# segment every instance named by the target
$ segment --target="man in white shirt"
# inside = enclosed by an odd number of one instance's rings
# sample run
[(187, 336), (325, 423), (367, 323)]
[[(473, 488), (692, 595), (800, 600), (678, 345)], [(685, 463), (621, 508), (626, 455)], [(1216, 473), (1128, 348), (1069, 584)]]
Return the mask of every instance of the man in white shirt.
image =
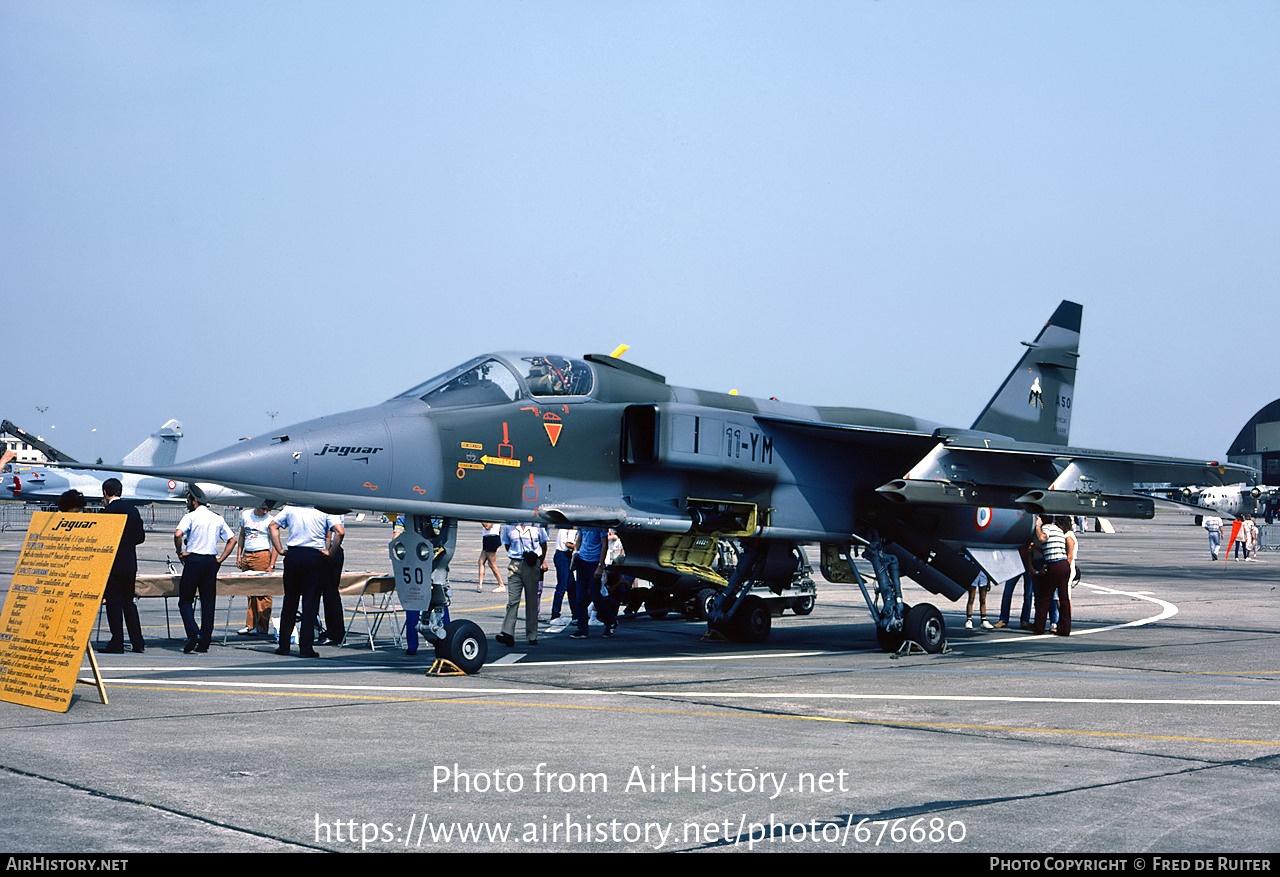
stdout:
[[(255, 508), (246, 510), (242, 514), (238, 546), (237, 567), (243, 571), (266, 572), (275, 571), (276, 554), (269, 537), (269, 525), (271, 520), (269, 500), (262, 500)], [(269, 632), (272, 601), (271, 595), (248, 596), (246, 627), (238, 631), (239, 635), (264, 635)]]
[[(287, 506), (269, 523), (270, 539), (277, 552), (284, 558), (284, 598), (282, 606), (277, 654), (290, 655), (290, 640), (295, 622), (299, 623), (299, 655), (305, 658), (319, 657), (313, 648), (316, 622), (324, 584), (331, 572), (329, 561), (330, 552), (340, 546), (343, 535), (341, 527), (331, 516), (311, 507)], [(287, 545), (281, 545), (280, 529), (288, 530)], [(300, 622), (297, 615), (300, 601), (303, 609)]]
[(553, 555), (553, 564), (556, 570), (557, 583), (553, 598), (551, 613), (551, 623), (554, 628), (561, 628), (568, 625), (568, 620), (563, 619), (561, 613), (563, 600), (567, 594), (571, 611), (576, 604), (574, 599), (572, 566), (574, 549), (577, 533), (575, 528), (558, 528), (555, 551)]
[(1203, 519), (1203, 526), (1207, 530), (1208, 534), (1211, 555), (1211, 559), (1215, 561), (1219, 559), (1219, 554), (1223, 524), (1222, 520), (1217, 514), (1206, 515)]
[[(211, 511), (200, 497), (189, 491), (186, 498), (188, 511), (179, 522), (174, 533), (175, 546), (183, 567), (179, 588), (179, 608), (187, 637), (183, 652), (207, 652), (211, 639), (216, 607), (216, 581), (219, 567), (235, 547), (235, 536), (222, 517)], [(197, 591), (201, 601), (201, 623), (197, 627), (194, 616), (194, 602)], [(221, 554), (216, 554), (219, 541), (226, 541)]]

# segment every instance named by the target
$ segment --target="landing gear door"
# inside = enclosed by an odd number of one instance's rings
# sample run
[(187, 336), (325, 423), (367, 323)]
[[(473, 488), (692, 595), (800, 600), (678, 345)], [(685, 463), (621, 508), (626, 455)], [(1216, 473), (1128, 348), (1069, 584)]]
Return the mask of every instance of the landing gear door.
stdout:
[(406, 610), (425, 612), (431, 608), (432, 586), (431, 575), (435, 548), (432, 542), (413, 530), (407, 529), (393, 538), (388, 548), (395, 573), (397, 595), (401, 604)]

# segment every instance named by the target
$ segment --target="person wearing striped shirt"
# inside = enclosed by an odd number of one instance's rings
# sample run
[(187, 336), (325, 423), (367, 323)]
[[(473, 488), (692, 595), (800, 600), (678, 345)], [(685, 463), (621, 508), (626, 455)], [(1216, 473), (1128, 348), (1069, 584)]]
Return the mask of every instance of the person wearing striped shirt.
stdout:
[(1070, 635), (1071, 623), (1070, 588), (1071, 573), (1075, 558), (1076, 541), (1070, 518), (1066, 515), (1046, 518), (1036, 518), (1035, 539), (1043, 554), (1044, 573), (1035, 580), (1035, 616), (1034, 629), (1037, 634), (1044, 634), (1050, 603), (1056, 593), (1059, 606), (1059, 616), (1056, 634), (1062, 636)]

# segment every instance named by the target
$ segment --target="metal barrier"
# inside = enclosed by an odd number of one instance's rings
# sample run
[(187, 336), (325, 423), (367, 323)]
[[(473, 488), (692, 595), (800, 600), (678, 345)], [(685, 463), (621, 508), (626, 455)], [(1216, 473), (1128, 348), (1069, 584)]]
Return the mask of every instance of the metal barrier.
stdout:
[(29, 526), (32, 512), (40, 508), (23, 503), (11, 502), (0, 502), (0, 531), (19, 530), (26, 530)]
[[(145, 529), (149, 532), (172, 532), (186, 511), (185, 504), (153, 504), (138, 507)], [(47, 510), (57, 510), (51, 506), (35, 503), (0, 502), (0, 531), (28, 530), (33, 512)], [(220, 514), (235, 533), (239, 532), (241, 510), (233, 507), (210, 507)], [(91, 505), (86, 511), (91, 514), (101, 510), (96, 505)]]
[(1259, 524), (1259, 550), (1280, 550), (1280, 524)]

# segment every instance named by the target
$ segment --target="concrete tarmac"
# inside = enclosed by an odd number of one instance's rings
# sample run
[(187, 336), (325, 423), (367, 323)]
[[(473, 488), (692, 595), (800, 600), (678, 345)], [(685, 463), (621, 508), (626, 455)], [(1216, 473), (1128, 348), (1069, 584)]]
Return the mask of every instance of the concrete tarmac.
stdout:
[[(83, 685), (65, 714), (0, 702), (1, 848), (17, 852), (272, 851), (747, 851), (1273, 853), (1280, 848), (1280, 677), (1274, 651), (1280, 631), (1280, 553), (1249, 562), (1209, 562), (1206, 534), (1179, 514), (1151, 523), (1118, 522), (1116, 535), (1083, 534), (1083, 582), (1073, 591), (1075, 626), (1071, 638), (964, 628), (964, 608), (905, 585), (908, 603), (934, 602), (947, 618), (950, 654), (895, 658), (881, 652), (857, 586), (821, 584), (813, 615), (776, 618), (769, 642), (758, 646), (702, 643), (703, 623), (673, 617), (624, 619), (615, 638), (578, 641), (543, 628), (539, 645), (505, 648), (490, 640), (489, 663), (474, 677), (427, 677), (430, 648), (411, 658), (382, 630), (373, 650), (357, 625), (342, 647), (321, 646), (319, 660), (276, 657), (272, 641), (235, 635), (245, 621), (239, 598), (207, 655), (184, 655), (177, 606), (142, 600), (146, 653), (100, 656), (110, 704)], [(453, 570), (453, 612), (496, 634), (506, 604), (490, 577), (476, 592), (480, 526), (464, 523)], [(348, 525), (347, 568), (386, 571), (386, 525)], [(173, 540), (161, 525), (141, 548), (142, 572), (160, 572)], [(0, 585), (7, 594), (23, 532), (0, 532)], [(549, 571), (542, 612), (549, 613), (554, 573)], [(1000, 594), (991, 593), (987, 615), (996, 621)]]

